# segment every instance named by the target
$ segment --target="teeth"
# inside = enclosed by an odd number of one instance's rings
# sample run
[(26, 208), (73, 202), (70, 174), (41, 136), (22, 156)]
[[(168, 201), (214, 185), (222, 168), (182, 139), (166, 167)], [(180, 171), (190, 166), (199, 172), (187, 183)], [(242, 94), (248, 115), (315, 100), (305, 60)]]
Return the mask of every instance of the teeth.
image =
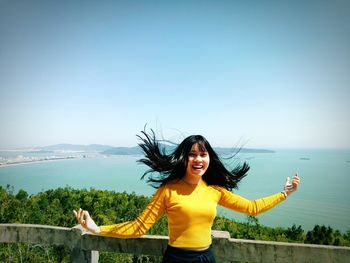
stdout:
[(198, 169), (200, 169), (204, 167), (202, 166), (193, 166), (193, 168)]

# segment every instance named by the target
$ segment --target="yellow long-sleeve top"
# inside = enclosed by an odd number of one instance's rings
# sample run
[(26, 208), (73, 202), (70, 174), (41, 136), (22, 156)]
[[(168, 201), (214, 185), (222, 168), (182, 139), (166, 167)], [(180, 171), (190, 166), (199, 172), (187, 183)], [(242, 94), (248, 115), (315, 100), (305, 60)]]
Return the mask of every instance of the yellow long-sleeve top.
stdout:
[(251, 201), (237, 195), (219, 186), (208, 185), (204, 182), (198, 185), (191, 185), (181, 180), (176, 182), (167, 184), (159, 188), (143, 212), (133, 221), (112, 225), (104, 226), (100, 226), (100, 235), (111, 236), (125, 238), (133, 238), (141, 236), (160, 218), (165, 210), (168, 220), (168, 225), (169, 245), (182, 248), (202, 248), (211, 245), (211, 229), (216, 213), (217, 204), (236, 211), (251, 215), (256, 215), (266, 211), (273, 207), (285, 199), (284, 194), (280, 193), (267, 197)]

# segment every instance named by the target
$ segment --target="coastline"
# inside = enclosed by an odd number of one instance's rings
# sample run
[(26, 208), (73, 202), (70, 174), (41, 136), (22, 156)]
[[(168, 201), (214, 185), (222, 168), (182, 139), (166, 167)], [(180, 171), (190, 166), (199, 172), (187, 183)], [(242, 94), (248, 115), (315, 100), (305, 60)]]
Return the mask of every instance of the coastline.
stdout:
[(27, 159), (15, 161), (7, 161), (3, 163), (0, 163), (0, 169), (3, 167), (7, 167), (23, 165), (28, 164), (39, 163), (56, 161), (63, 160), (75, 159), (80, 158), (86, 158), (84, 157), (73, 156), (70, 156), (66, 157), (55, 157), (49, 158), (31, 159)]

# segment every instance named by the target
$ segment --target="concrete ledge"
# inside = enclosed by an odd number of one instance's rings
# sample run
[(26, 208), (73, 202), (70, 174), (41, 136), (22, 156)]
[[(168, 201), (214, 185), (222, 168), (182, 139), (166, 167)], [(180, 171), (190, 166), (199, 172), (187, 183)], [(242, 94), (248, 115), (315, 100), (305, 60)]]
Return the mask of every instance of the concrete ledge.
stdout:
[(260, 262), (315, 262), (322, 262), (326, 263), (331, 262), (350, 262), (350, 247), (331, 246), (307, 244), (266, 241), (234, 239), (230, 238), (228, 239), (213, 239), (213, 249), (217, 259), (220, 262), (224, 262), (229, 258), (233, 261)]
[[(84, 252), (84, 261), (76, 260), (73, 259), (72, 262), (98, 262), (98, 251), (107, 251), (119, 253), (125, 253), (161, 256), (165, 250), (168, 242), (168, 237), (162, 236), (144, 236), (140, 238), (124, 239), (94, 235), (86, 232), (79, 226), (70, 228), (40, 225), (18, 224), (0, 224), (0, 243), (23, 243), (61, 246), (65, 246), (72, 250), (77, 257), (80, 257), (80, 251)], [(232, 262), (236, 261), (253, 262), (315, 262), (323, 263), (334, 262), (350, 262), (350, 247), (343, 247), (290, 243), (250, 240), (232, 239), (227, 231), (212, 231), (213, 241), (213, 251), (218, 262)]]

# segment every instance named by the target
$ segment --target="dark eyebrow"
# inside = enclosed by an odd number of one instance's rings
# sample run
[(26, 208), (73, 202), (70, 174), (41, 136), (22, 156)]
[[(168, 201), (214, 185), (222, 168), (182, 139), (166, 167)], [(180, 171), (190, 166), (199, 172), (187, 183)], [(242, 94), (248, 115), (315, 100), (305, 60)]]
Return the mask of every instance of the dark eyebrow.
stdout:
[(200, 151), (207, 152), (207, 150), (204, 144), (198, 144), (198, 147)]
[[(208, 153), (208, 151), (204, 150), (199, 150), (198, 152), (201, 153)], [(194, 151), (192, 150), (188, 153), (198, 153), (196, 152), (198, 151)]]

